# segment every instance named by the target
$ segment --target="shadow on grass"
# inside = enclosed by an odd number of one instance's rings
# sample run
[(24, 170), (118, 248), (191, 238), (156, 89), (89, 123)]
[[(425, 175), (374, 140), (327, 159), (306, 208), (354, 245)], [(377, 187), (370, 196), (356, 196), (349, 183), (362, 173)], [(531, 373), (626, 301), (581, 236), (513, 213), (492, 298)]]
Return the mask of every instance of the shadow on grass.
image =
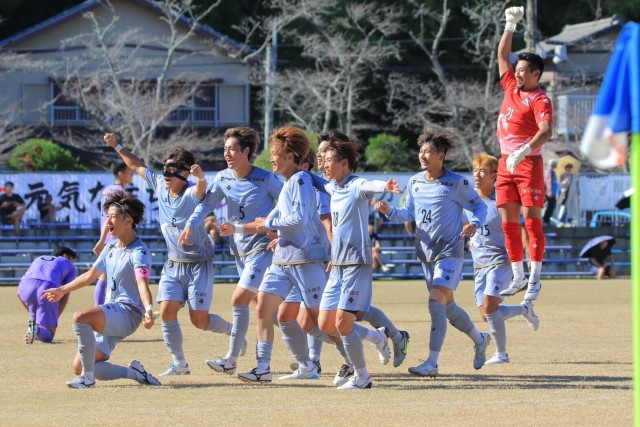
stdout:
[(516, 389), (609, 389), (632, 390), (632, 378), (624, 376), (607, 376), (601, 375), (595, 376), (573, 375), (454, 375), (441, 374), (436, 378), (421, 377), (408, 374), (377, 374), (373, 376), (374, 387), (376, 383), (386, 388), (409, 389), (422, 389), (426, 388), (439, 389), (480, 389), (493, 390)]

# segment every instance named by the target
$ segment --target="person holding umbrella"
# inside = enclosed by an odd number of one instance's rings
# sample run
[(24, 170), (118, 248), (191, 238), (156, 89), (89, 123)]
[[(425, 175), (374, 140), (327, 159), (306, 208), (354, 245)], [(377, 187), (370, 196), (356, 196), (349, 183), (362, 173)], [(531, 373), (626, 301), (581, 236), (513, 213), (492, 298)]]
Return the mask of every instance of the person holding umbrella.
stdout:
[(592, 266), (592, 270), (597, 274), (597, 280), (603, 280), (607, 276), (610, 278), (615, 278), (616, 276), (614, 261), (611, 248), (615, 244), (615, 240), (612, 236), (604, 235), (592, 239), (583, 247), (579, 255), (584, 258), (588, 258)]

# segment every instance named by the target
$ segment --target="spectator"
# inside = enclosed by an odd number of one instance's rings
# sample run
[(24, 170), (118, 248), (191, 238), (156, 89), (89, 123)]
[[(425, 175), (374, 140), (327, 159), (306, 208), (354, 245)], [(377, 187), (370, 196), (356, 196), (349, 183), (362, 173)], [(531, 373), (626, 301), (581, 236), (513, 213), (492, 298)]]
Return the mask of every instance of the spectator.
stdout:
[(368, 231), (371, 241), (373, 260), (373, 268), (375, 272), (379, 269), (386, 273), (392, 271), (392, 266), (385, 263), (382, 258), (381, 249), (381, 244), (378, 235), (375, 231), (374, 220), (369, 218)]
[(40, 213), (40, 219), (42, 223), (56, 223), (56, 212), (62, 209), (62, 206), (53, 204), (53, 198), (51, 194), (47, 194), (44, 199), (38, 203), (38, 209)]
[(0, 217), (3, 224), (8, 225), (13, 225), (15, 235), (20, 235), (20, 222), (25, 212), (25, 202), (21, 196), (13, 192), (14, 186), (13, 182), (7, 181), (5, 184), (5, 193), (0, 196)]
[(600, 243), (590, 251), (592, 256), (589, 258), (589, 262), (593, 265), (592, 271), (597, 274), (597, 280), (603, 280), (607, 276), (612, 279), (616, 277), (614, 262), (614, 258), (611, 249), (611, 239)]
[(564, 226), (569, 227), (577, 225), (578, 215), (579, 191), (577, 178), (573, 173), (573, 164), (568, 162), (565, 166), (565, 170), (560, 179), (560, 190), (558, 200), (560, 207), (558, 216), (559, 226)]
[(543, 218), (544, 225), (549, 225), (556, 208), (556, 196), (558, 192), (558, 182), (555, 170), (557, 163), (557, 159), (551, 159), (549, 162), (549, 167), (545, 173), (545, 196), (546, 206)]

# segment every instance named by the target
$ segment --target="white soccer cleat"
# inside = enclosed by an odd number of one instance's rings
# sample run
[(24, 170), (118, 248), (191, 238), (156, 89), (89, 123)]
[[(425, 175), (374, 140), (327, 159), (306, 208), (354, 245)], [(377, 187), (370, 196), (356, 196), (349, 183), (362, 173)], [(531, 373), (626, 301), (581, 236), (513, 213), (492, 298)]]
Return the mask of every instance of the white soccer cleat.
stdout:
[(225, 358), (219, 358), (211, 360), (205, 360), (205, 364), (212, 369), (217, 372), (225, 373), (231, 375), (235, 373), (237, 366), (236, 364), (232, 364)]
[(387, 365), (390, 359), (391, 353), (388, 343), (388, 338), (386, 334), (386, 327), (381, 327), (377, 329), (382, 337), (380, 341), (374, 345), (379, 353), (379, 358), (381, 365)]
[(511, 296), (515, 294), (524, 290), (528, 283), (528, 280), (525, 276), (520, 279), (513, 279), (510, 283), (508, 288), (500, 292), (500, 295), (505, 296)]
[(79, 389), (94, 388), (95, 386), (95, 381), (91, 382), (86, 379), (83, 375), (79, 375), (73, 380), (66, 383), (67, 386), (71, 388)]
[(37, 329), (38, 327), (35, 320), (29, 320), (28, 324), (28, 328), (24, 338), (25, 343), (28, 344), (32, 344), (36, 338), (37, 333)]
[(425, 377), (436, 378), (438, 374), (438, 366), (432, 366), (428, 361), (423, 361), (423, 363), (417, 366), (408, 368), (408, 372), (415, 375)]
[(249, 372), (237, 374), (239, 379), (245, 382), (266, 383), (270, 383), (272, 380), (272, 375), (270, 369), (260, 370), (256, 367)]
[(538, 280), (537, 282), (530, 282), (526, 293), (525, 292), (524, 300), (527, 301), (532, 301), (538, 299), (541, 289), (541, 284)]
[(160, 374), (158, 375), (161, 376), (165, 376), (186, 375), (190, 375), (190, 369), (188, 365), (188, 364), (184, 366), (173, 364), (171, 364), (168, 368), (167, 370)]
[(478, 370), (482, 368), (485, 363), (486, 359), (486, 350), (490, 340), (490, 334), (486, 333), (480, 333), (483, 338), (483, 342), (477, 345), (474, 345), (474, 358), (473, 365), (474, 369)]
[(535, 314), (533, 304), (531, 301), (525, 300), (521, 304), (526, 310), (523, 316), (527, 321), (530, 327), (533, 331), (537, 331), (539, 328), (540, 321), (538, 316)]
[(508, 354), (495, 353), (494, 355), (485, 362), (485, 365), (498, 364), (506, 364), (510, 363), (509, 357)]
[(280, 380), (318, 380), (319, 376), (317, 370), (317, 368), (314, 363), (312, 371), (307, 371), (302, 367), (300, 367), (291, 374), (279, 377)]
[(160, 386), (161, 384), (153, 375), (146, 371), (142, 364), (138, 360), (134, 360), (129, 364), (129, 368), (136, 372), (136, 379), (140, 384), (147, 385), (156, 386)]
[(346, 364), (343, 364), (338, 372), (335, 376), (333, 382), (337, 386), (341, 386), (348, 382), (355, 374), (354, 367)]
[(368, 389), (372, 388), (371, 376), (366, 379), (360, 379), (354, 375), (346, 383), (336, 388), (339, 390), (355, 390)]

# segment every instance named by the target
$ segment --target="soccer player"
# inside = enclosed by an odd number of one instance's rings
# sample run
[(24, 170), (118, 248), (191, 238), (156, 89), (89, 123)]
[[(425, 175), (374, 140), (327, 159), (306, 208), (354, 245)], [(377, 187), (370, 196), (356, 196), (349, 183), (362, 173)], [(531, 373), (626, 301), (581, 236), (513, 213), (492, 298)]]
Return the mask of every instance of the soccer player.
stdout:
[(150, 329), (154, 324), (152, 296), (148, 286), (150, 267), (150, 259), (148, 249), (136, 234), (135, 227), (143, 218), (145, 207), (141, 201), (131, 194), (122, 191), (109, 194), (104, 204), (107, 214), (107, 221), (109, 232), (115, 239), (109, 243), (89, 270), (63, 286), (44, 291), (42, 298), (52, 302), (59, 301), (71, 292), (93, 283), (101, 273), (106, 273), (110, 284), (105, 304), (77, 311), (73, 316), (73, 328), (78, 340), (78, 351), (72, 364), (73, 369), (78, 377), (66, 383), (70, 388), (82, 389), (95, 387), (95, 380), (131, 379), (146, 385), (160, 385), (159, 381), (144, 369), (143, 365), (135, 359), (127, 367), (115, 365), (109, 362), (112, 352), (118, 343), (135, 332), (142, 321), (145, 328)]
[[(106, 213), (104, 209), (104, 202), (108, 193), (116, 191), (125, 191), (128, 185), (132, 182), (133, 172), (124, 162), (119, 162), (114, 166), (113, 171), (115, 178), (115, 182), (104, 189), (102, 193), (101, 202), (102, 222), (101, 235), (99, 240), (94, 247), (93, 251), (96, 256), (102, 251), (107, 243), (112, 240), (108, 232), (108, 228), (106, 224)], [(104, 303), (107, 285), (106, 275), (102, 274), (96, 283), (94, 291), (94, 301), (96, 306), (100, 305)]]
[(364, 339), (373, 343), (380, 353), (380, 360), (384, 365), (388, 362), (390, 355), (386, 328), (382, 327), (376, 330), (371, 330), (355, 323), (357, 318), (362, 318), (371, 308), (373, 264), (372, 250), (368, 230), (369, 199), (376, 193), (399, 193), (399, 188), (396, 180), (382, 181), (368, 181), (354, 175), (357, 158), (357, 144), (347, 141), (331, 141), (326, 148), (324, 159), (324, 167), (325, 177), (331, 181), (325, 186), (331, 197), (332, 235), (331, 273), (320, 306), (319, 326), (325, 333), (332, 335), (337, 331), (340, 335), (345, 349), (354, 371), (338, 389), (343, 390), (353, 390), (371, 388), (372, 384), (371, 378), (367, 369), (362, 341)]
[(40, 299), (44, 291), (51, 288), (59, 287), (63, 284), (70, 282), (76, 278), (76, 270), (73, 264), (78, 255), (71, 249), (62, 246), (55, 249), (51, 256), (46, 255), (36, 258), (20, 281), (17, 294), (22, 304), (29, 313), (29, 319), (27, 332), (25, 336), (25, 343), (32, 344), (36, 339), (42, 342), (51, 342), (55, 334), (59, 318), (65, 308), (68, 301), (68, 293), (58, 302), (53, 303)]
[[(437, 377), (438, 371), (438, 358), (444, 342), (448, 320), (455, 328), (468, 335), (474, 343), (474, 369), (481, 369), (486, 359), (486, 349), (490, 335), (478, 331), (466, 311), (457, 305), (454, 299), (454, 293), (461, 279), (464, 256), (464, 239), (472, 236), (485, 220), (486, 207), (466, 178), (445, 168), (444, 163), (446, 155), (453, 145), (450, 134), (428, 129), (418, 139), (420, 164), (423, 171), (410, 178), (404, 207), (391, 207), (385, 202), (378, 202), (375, 208), (393, 221), (416, 221), (416, 241), (417, 255), (422, 264), (429, 293), (429, 311), (431, 318), (431, 326), (428, 357), (421, 365), (409, 368), (410, 373), (421, 376)], [(463, 226), (463, 208), (473, 213), (469, 223)]]
[(506, 348), (506, 333), (505, 320), (518, 315), (524, 316), (531, 328), (535, 331), (539, 329), (539, 317), (534, 313), (533, 302), (524, 300), (520, 305), (501, 305), (504, 297), (499, 294), (508, 286), (512, 276), (510, 264), (504, 244), (504, 233), (502, 227), (502, 221), (496, 206), (494, 187), (498, 168), (498, 159), (482, 152), (473, 159), (473, 173), (475, 186), (478, 194), (487, 207), (486, 219), (471, 238), (470, 245), (474, 266), (475, 295), (477, 304), (482, 317), (488, 324), (496, 350), (495, 354), (485, 362), (485, 365), (509, 363), (509, 358)]
[[(258, 217), (266, 217), (274, 207), (280, 193), (283, 184), (273, 173), (252, 165), (251, 160), (259, 145), (259, 135), (255, 130), (245, 127), (229, 128), (223, 136), (224, 144), (224, 155), (228, 168), (217, 173), (202, 203), (188, 221), (180, 239), (188, 245), (192, 229), (202, 223), (204, 214), (214, 209), (222, 200), (226, 198), (228, 216), (240, 222), (252, 222)], [(265, 272), (271, 264), (273, 252), (266, 249), (271, 239), (265, 233), (249, 234), (235, 233), (230, 241), (230, 249), (235, 258), (237, 270), (240, 277), (236, 288), (231, 298), (233, 322), (228, 351), (225, 357), (204, 361), (214, 371), (235, 374), (238, 358), (246, 352), (246, 336), (250, 319), (249, 304), (255, 298)]]
[[(545, 196), (543, 161), (540, 148), (548, 141), (552, 134), (552, 105), (550, 100), (537, 84), (545, 67), (541, 57), (533, 53), (522, 53), (518, 55), (518, 61), (514, 72), (510, 62), (510, 58), (513, 34), (517, 23), (524, 14), (524, 7), (510, 7), (505, 10), (506, 26), (498, 47), (498, 65), (504, 96), (497, 124), (497, 134), (502, 155), (499, 162), (496, 190), (497, 205), (502, 217), (506, 248), (511, 262), (513, 278), (508, 288), (502, 291), (501, 295), (513, 295), (528, 286), (524, 299), (531, 301), (538, 298), (541, 289), (540, 276), (545, 245), (545, 239), (542, 224), (542, 211)], [(521, 208), (525, 218), (525, 226), (529, 239), (529, 253), (531, 261), (531, 268), (528, 283), (524, 274), (523, 259), (523, 244), (520, 232), (519, 220)]]
[[(196, 164), (192, 153), (181, 147), (170, 147), (162, 154), (163, 172), (157, 172), (149, 168), (138, 158), (120, 145), (113, 134), (109, 133), (104, 136), (105, 142), (117, 151), (128, 167), (146, 180), (148, 186), (157, 194), (160, 226), (168, 249), (168, 258), (162, 269), (157, 300), (160, 304), (160, 318), (162, 322), (163, 339), (174, 362), (159, 376), (191, 374), (183, 350), (183, 335), (177, 318), (178, 312), (183, 305), (188, 304), (190, 319), (195, 328), (230, 335), (232, 325), (217, 315), (208, 313), (213, 297), (214, 267), (214, 246), (207, 234), (202, 223), (196, 228), (190, 245), (181, 245), (178, 240), (187, 220), (204, 198), (206, 191), (206, 179), (200, 166)], [(196, 186), (190, 186), (187, 179), (191, 173), (197, 178)]]
[[(301, 129), (293, 127), (285, 127), (275, 130), (271, 136), (270, 153), (274, 173), (283, 176), (286, 180), (274, 209), (268, 217), (259, 217), (250, 223), (221, 224), (221, 235), (263, 233), (277, 229), (277, 245), (273, 254), (272, 263), (265, 274), (258, 293), (257, 315), (258, 341), (256, 348), (257, 367), (248, 372), (238, 374), (240, 379), (247, 382), (272, 382), (270, 363), (274, 337), (273, 318), (280, 305), (293, 287), (297, 286), (309, 315), (317, 325), (318, 306), (325, 284), (324, 264), (328, 259), (328, 241), (326, 232), (320, 222), (316, 207), (316, 197), (310, 174), (301, 170), (301, 163), (306, 159), (310, 146), (309, 140)], [(280, 326), (286, 344), (299, 366), (298, 371), (281, 379), (318, 379), (317, 367), (310, 359), (304, 332), (296, 320), (297, 313), (289, 313), (291, 318), (279, 318)]]

